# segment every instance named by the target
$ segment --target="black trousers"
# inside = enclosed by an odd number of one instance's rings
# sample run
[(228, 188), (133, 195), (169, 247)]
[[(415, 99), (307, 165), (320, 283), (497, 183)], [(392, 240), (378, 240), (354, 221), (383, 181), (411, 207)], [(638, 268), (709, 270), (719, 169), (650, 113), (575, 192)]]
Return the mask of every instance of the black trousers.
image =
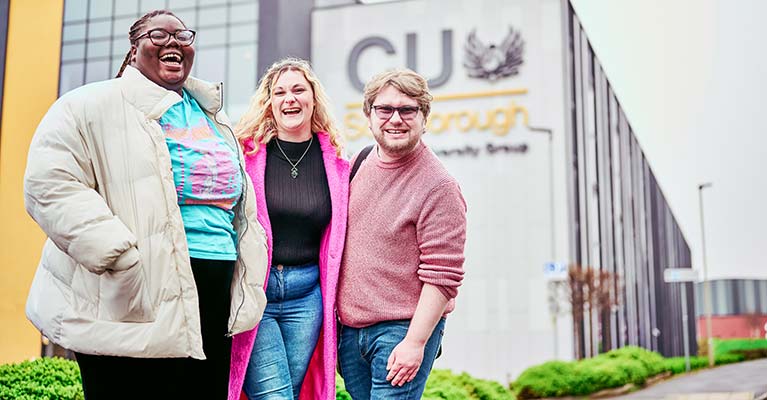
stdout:
[(84, 392), (86, 400), (119, 399), (173, 399), (177, 398), (223, 400), (227, 399), (232, 342), (231, 337), (227, 337), (230, 305), (231, 300), (230, 289), (234, 268), (234, 261), (205, 260), (192, 258), (191, 262), (199, 299), (203, 349), (207, 360), (198, 360), (190, 358), (167, 358), (159, 359), (104, 356), (75, 353), (76, 359), (80, 367)]

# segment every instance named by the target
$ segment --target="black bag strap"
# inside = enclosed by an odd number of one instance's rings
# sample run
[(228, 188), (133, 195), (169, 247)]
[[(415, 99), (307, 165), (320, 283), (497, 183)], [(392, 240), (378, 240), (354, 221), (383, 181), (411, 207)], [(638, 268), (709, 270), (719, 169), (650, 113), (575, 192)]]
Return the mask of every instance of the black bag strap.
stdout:
[(352, 179), (353, 179), (362, 163), (367, 157), (370, 153), (374, 147), (374, 145), (369, 145), (362, 149), (358, 155), (351, 169), (350, 174), (350, 179), (349, 177), (350, 183)]

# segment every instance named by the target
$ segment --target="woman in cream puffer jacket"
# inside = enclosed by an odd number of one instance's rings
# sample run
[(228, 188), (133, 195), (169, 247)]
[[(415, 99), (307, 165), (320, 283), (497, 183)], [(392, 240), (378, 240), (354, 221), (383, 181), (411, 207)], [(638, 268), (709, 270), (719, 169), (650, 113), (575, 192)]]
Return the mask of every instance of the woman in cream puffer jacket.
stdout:
[[(242, 192), (232, 210), (237, 252), (229, 292), (231, 296), (227, 337), (253, 328), (260, 320), (267, 302), (263, 288), (267, 264), (266, 235), (256, 218), (254, 191), (242, 164), (242, 155), (223, 108), (222, 86), (187, 77), (175, 91), (161, 86), (141, 62), (154, 62), (169, 52), (178, 52), (178, 35), (169, 40), (166, 46), (154, 45), (147, 36), (137, 41), (125, 62), (133, 55), (132, 61), (120, 78), (90, 84), (69, 92), (56, 101), (40, 123), (31, 144), (24, 184), (26, 210), (48, 236), (27, 302), (27, 317), (51, 341), (77, 353), (86, 387), (95, 380), (87, 378), (80, 355), (154, 359), (177, 358), (204, 359), (198, 291), (189, 252), (166, 135), (158, 120), (173, 106), (182, 100), (181, 92), (195, 99), (211, 124), (237, 154), (242, 180)], [(174, 22), (166, 11), (144, 21)], [(223, 371), (223, 390), (227, 390), (228, 371)]]
[[(203, 359), (199, 326), (196, 293), (166, 144), (156, 119), (177, 100), (177, 95), (154, 84), (129, 66), (121, 78), (81, 87), (61, 97), (51, 108), (39, 125), (30, 148), (24, 183), (26, 209), (48, 236), (27, 302), (27, 316), (50, 340), (70, 350), (98, 354), (147, 358), (189, 356)], [(257, 221), (253, 189), (248, 178), (244, 194), (235, 211), (240, 251), (232, 284), (230, 335), (252, 329), (260, 320), (267, 301), (262, 287), (266, 274), (266, 243), (264, 230)], [(229, 122), (220, 110), (222, 105), (221, 87), (189, 77), (185, 85), (223, 132), (230, 132)]]

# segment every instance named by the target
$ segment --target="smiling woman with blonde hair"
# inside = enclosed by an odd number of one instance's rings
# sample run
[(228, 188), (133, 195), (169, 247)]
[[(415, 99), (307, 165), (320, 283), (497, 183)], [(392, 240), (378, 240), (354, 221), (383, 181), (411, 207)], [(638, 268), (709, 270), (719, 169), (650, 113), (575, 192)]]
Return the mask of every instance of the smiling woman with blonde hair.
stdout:
[(235, 400), (242, 387), (249, 399), (335, 399), (336, 336), (335, 299), (340, 261), (345, 239), (349, 178), (349, 162), (342, 158), (338, 132), (329, 110), (329, 102), (318, 79), (306, 61), (289, 57), (272, 65), (264, 75), (246, 113), (235, 129), (246, 150), (246, 170), (253, 181), (258, 200), (258, 220), (265, 227), (271, 268), (264, 284), (268, 302), (263, 318), (255, 330), (234, 336), (232, 358), (230, 400)]
[(272, 95), (272, 86), (280, 75), (286, 70), (300, 72), (312, 88), (314, 96), (314, 112), (311, 116), (311, 132), (326, 132), (331, 145), (336, 149), (337, 155), (341, 156), (340, 134), (331, 115), (329, 101), (321, 84), (307, 61), (296, 58), (286, 58), (272, 65), (261, 79), (259, 86), (251, 100), (247, 111), (241, 118), (235, 129), (237, 137), (241, 140), (253, 139), (254, 147), (251, 153), (257, 151), (260, 145), (269, 143), (277, 134), (277, 128), (275, 124), (275, 117), (270, 106)]

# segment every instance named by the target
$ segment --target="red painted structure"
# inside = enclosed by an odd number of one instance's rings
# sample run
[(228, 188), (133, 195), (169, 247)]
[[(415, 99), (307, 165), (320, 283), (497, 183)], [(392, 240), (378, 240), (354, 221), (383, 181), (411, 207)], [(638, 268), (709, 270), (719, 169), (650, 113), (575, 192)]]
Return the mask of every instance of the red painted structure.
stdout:
[[(712, 316), (712, 336), (716, 338), (767, 338), (767, 314), (742, 314), (740, 315), (716, 316)], [(706, 335), (706, 321), (705, 317), (698, 317), (697, 324), (699, 338), (704, 338)]]

